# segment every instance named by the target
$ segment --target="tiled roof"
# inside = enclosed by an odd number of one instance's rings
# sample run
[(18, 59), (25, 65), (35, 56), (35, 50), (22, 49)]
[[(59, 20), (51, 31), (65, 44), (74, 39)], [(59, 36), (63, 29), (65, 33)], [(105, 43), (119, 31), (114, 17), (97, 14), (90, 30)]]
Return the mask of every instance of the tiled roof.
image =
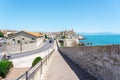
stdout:
[(43, 34), (42, 33), (32, 32), (26, 31), (22, 31), (25, 32), (33, 36), (38, 37), (43, 36)]

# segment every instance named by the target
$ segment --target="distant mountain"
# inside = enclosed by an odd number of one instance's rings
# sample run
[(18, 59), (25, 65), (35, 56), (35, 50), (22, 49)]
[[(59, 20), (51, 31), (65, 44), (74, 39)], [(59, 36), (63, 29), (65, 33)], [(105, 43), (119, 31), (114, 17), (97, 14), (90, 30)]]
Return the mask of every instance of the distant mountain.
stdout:
[(103, 32), (93, 33), (89, 33), (81, 32), (77, 32), (77, 34), (84, 35), (120, 35), (120, 33), (116, 33), (108, 32)]

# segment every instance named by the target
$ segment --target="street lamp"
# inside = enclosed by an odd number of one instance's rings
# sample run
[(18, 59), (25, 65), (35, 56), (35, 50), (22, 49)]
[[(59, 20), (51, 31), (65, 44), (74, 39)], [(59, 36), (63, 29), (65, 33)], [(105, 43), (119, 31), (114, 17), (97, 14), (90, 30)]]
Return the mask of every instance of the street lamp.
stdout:
[(20, 35), (20, 48), (22, 54), (22, 40)]

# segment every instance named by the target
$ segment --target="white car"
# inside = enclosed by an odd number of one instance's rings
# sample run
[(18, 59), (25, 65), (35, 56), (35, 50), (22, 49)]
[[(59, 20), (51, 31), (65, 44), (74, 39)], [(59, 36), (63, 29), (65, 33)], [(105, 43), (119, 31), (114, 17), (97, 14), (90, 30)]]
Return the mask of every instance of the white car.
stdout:
[(0, 43), (6, 43), (6, 39), (4, 38), (0, 38)]

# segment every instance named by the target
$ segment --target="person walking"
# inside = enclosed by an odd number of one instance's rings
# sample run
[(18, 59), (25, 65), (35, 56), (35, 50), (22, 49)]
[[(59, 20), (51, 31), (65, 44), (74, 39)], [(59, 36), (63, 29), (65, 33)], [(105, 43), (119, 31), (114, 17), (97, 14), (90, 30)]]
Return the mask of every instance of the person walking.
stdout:
[(3, 55), (2, 59), (6, 59), (6, 52), (3, 52), (2, 55)]

